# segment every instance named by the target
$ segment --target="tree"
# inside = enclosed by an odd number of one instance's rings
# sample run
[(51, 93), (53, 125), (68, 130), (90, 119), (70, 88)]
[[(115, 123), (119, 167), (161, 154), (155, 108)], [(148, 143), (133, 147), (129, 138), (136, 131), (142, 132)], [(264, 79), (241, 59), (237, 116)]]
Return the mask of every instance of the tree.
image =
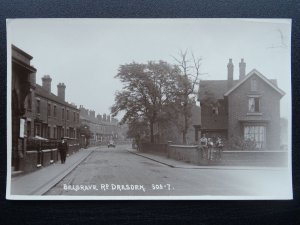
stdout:
[(150, 141), (154, 143), (154, 124), (161, 121), (164, 116), (163, 110), (164, 106), (175, 100), (173, 91), (174, 89), (174, 76), (179, 72), (178, 68), (171, 65), (163, 61), (156, 62), (151, 61), (146, 64), (139, 64), (134, 62), (130, 64), (121, 65), (115, 78), (119, 78), (124, 85), (122, 91), (117, 92), (115, 98), (115, 103), (111, 109), (112, 115), (115, 116), (121, 111), (125, 111), (125, 114), (121, 120), (121, 123), (126, 123), (130, 124), (135, 123), (141, 119), (149, 126), (150, 134)]
[(193, 100), (192, 95), (195, 94), (195, 89), (199, 83), (199, 79), (202, 74), (200, 72), (201, 58), (196, 58), (192, 52), (189, 58), (187, 50), (184, 52), (180, 52), (179, 58), (173, 57), (181, 71), (180, 76), (177, 77), (178, 81), (177, 94), (177, 113), (178, 117), (177, 122), (177, 126), (180, 130), (182, 134), (182, 140), (183, 144), (187, 144), (187, 133), (189, 128), (191, 124), (191, 120), (192, 112), (191, 112)]

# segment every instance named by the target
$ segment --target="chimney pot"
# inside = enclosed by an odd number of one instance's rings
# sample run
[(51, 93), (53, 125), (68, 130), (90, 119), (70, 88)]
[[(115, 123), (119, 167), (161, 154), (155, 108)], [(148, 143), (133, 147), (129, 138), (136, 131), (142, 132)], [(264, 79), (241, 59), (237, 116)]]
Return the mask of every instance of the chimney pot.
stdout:
[(66, 85), (65, 87), (64, 83), (59, 83), (57, 86), (57, 96), (64, 101), (65, 101), (65, 93)]
[(234, 66), (232, 62), (232, 60), (230, 57), (229, 62), (227, 65), (228, 78), (227, 79), (228, 85), (228, 89), (230, 89), (233, 85), (233, 78)]
[(239, 64), (239, 78), (240, 80), (244, 78), (246, 74), (246, 63), (245, 63), (243, 58), (242, 58), (240, 63)]
[(44, 75), (42, 78), (42, 87), (49, 93), (51, 93), (51, 82), (52, 80), (50, 76), (48, 75)]

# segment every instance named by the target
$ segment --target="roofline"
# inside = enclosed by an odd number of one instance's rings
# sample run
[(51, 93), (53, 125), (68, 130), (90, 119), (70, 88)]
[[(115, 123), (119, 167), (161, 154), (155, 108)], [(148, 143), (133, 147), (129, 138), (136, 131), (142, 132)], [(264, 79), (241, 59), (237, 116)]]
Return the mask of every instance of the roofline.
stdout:
[(285, 92), (276, 86), (268, 79), (257, 70), (255, 69), (253, 69), (241, 80), (234, 86), (223, 95), (226, 97), (243, 83), (247, 80), (253, 75), (256, 74), (258, 76), (268, 84), (274, 89), (282, 96), (286, 95), (285, 94)]
[[(50, 99), (54, 97), (50, 97), (49, 99), (49, 94), (44, 93), (37, 91), (35, 91), (35, 94), (40, 97), (42, 97), (50, 101), (55, 102), (58, 104), (63, 105), (76, 110), (79, 112), (80, 112), (80, 109), (79, 109), (75, 106), (72, 105), (67, 102), (62, 100), (60, 101), (56, 99)], [(42, 87), (38, 84), (36, 84), (37, 87), (42, 89)], [(57, 99), (59, 97), (55, 95), (54, 95)]]
[(12, 44), (11, 46), (13, 50), (14, 50), (24, 55), (31, 60), (32, 58), (33, 60), (33, 57), (24, 51)]

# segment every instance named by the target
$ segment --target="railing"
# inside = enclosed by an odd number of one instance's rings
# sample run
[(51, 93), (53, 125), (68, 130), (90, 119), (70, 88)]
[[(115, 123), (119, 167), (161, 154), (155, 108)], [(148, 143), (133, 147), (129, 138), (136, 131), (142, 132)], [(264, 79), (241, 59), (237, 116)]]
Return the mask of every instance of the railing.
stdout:
[(58, 144), (58, 141), (56, 140), (36, 140), (28, 139), (27, 142), (27, 151), (34, 151), (34, 150), (38, 151), (42, 150), (51, 149), (57, 148)]

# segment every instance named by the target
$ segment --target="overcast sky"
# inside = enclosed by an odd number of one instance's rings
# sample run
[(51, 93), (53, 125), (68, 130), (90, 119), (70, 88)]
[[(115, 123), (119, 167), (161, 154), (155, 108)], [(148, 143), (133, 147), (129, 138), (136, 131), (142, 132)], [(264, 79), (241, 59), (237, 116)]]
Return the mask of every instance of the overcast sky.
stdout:
[(198, 19), (66, 19), (16, 19), (8, 21), (8, 45), (13, 44), (33, 56), (32, 64), (37, 70), (37, 83), (41, 84), (41, 77), (46, 74), (52, 76), (52, 93), (57, 94), (57, 84), (63, 81), (66, 85), (66, 100), (96, 111), (96, 114), (110, 113), (109, 107), (114, 104), (114, 93), (122, 87), (121, 83), (113, 77), (117, 74), (119, 65), (133, 62), (144, 63), (150, 60), (164, 60), (174, 64), (173, 56), (178, 56), (179, 50), (192, 50), (195, 56), (202, 58), (201, 72), (206, 74), (201, 79), (227, 79), (227, 67), (228, 59), (232, 57), (235, 68), (234, 77), (238, 80), (238, 64), (243, 57), (246, 63), (246, 74), (255, 68), (268, 78), (277, 79), (279, 87), (287, 93), (281, 100), (281, 116), (289, 118), (291, 105), (290, 84), (290, 20), (282, 20)]

